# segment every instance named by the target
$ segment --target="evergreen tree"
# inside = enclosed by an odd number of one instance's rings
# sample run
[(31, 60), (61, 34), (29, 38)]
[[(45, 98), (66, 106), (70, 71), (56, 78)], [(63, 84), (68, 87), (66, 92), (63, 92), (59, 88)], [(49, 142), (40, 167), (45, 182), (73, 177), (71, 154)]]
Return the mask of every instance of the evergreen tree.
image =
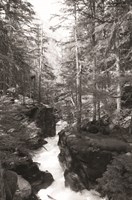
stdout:
[[(65, 5), (65, 14), (69, 15), (70, 20), (74, 15), (74, 11), (73, 5), (77, 4), (76, 5), (77, 17), (77, 33), (78, 59), (83, 63), (82, 74), (82, 101), (85, 102), (86, 94), (88, 99), (87, 103), (82, 103), (82, 110), (87, 110), (91, 109), (92, 102), (91, 95), (93, 95), (93, 119), (99, 118), (105, 112), (111, 115), (116, 109), (118, 114), (120, 113), (122, 102), (121, 104), (122, 88), (128, 79), (130, 84), (130, 71), (131, 65), (129, 61), (131, 60), (131, 33), (130, 29), (131, 25), (131, 1), (112, 1), (104, 0), (106, 1), (97, 0), (93, 1), (89, 0), (84, 1), (82, 0), (73, 1), (69, 0), (68, 1), (64, 1)], [(73, 51), (75, 45), (74, 40), (74, 26), (75, 28), (74, 20), (72, 20), (71, 38), (65, 43), (66, 49), (69, 48), (69, 56), (67, 53), (68, 49), (63, 54), (63, 58), (66, 57), (65, 62), (65, 66), (63, 62), (64, 73), (63, 77), (66, 77), (65, 81), (65, 88), (68, 82), (73, 82), (73, 75), (76, 70), (72, 68), (72, 65), (75, 66), (75, 59)], [(73, 83), (72, 86), (70, 85), (67, 93), (70, 93), (71, 87), (73, 91), (74, 85)], [(72, 73), (71, 68), (74, 72)], [(75, 94), (75, 88), (74, 91)]]

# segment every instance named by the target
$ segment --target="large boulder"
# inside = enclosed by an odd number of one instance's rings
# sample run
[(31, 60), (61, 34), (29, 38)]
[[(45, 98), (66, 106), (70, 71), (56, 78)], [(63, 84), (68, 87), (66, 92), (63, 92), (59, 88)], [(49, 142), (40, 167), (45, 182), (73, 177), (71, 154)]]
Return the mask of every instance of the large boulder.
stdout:
[(46, 107), (39, 108), (36, 116), (36, 123), (38, 127), (40, 127), (45, 138), (46, 137), (51, 137), (55, 136), (56, 132), (56, 125), (55, 118), (53, 110), (53, 108), (49, 107), (44, 106)]
[[(65, 171), (64, 176), (65, 174), (66, 185), (68, 185), (73, 189), (77, 191), (82, 190), (84, 187), (88, 189), (92, 188), (97, 182), (95, 181), (99, 178), (102, 177), (103, 174), (106, 170), (108, 164), (112, 161), (113, 157), (120, 154), (124, 152), (129, 152), (130, 150), (130, 146), (126, 143), (125, 142), (115, 138), (110, 138), (109, 136), (103, 135), (98, 134), (80, 135), (74, 133), (70, 133), (67, 128), (59, 133), (59, 142), (58, 142), (60, 149), (59, 159), (63, 166)], [(80, 185), (76, 183), (81, 183)]]
[(1, 196), (0, 194), (1, 198), (0, 199), (12, 200), (14, 197), (15, 193), (17, 189), (17, 182), (18, 178), (16, 173), (12, 171), (8, 170), (0, 169), (1, 177), (1, 183), (0, 183), (2, 187), (0, 192)]
[[(22, 157), (19, 162), (11, 162), (9, 166), (9, 162), (8, 165), (4, 164), (4, 168), (7, 168), (11, 170), (4, 169), (3, 171), (4, 171), (3, 175), (4, 185), (5, 191), (7, 198), (6, 200), (12, 200), (13, 196), (14, 198), (14, 200), (24, 200), (22, 199), (31, 200), (38, 200), (37, 196), (35, 195), (40, 189), (44, 189), (51, 185), (54, 180), (52, 175), (47, 171), (44, 172), (39, 170), (37, 163), (34, 163), (31, 158), (25, 158), (25, 156), (22, 160)], [(0, 182), (2, 183), (3, 182), (0, 178)], [(4, 195), (3, 194), (2, 195), (0, 191), (0, 196)], [(15, 193), (15, 197), (14, 196)]]
[[(14, 172), (10, 170), (4, 170), (3, 176), (4, 188), (6, 200), (19, 200), (17, 199), (22, 200), (37, 200), (39, 199), (35, 196), (36, 195), (32, 193), (32, 188), (28, 181), (25, 180), (22, 176), (18, 175)], [(2, 199), (4, 198), (2, 195)]]
[(85, 189), (85, 187), (81, 181), (80, 183), (80, 179), (78, 175), (76, 175), (78, 174), (70, 170), (65, 170), (64, 176), (65, 178), (65, 186), (68, 187), (69, 185), (72, 190), (77, 192), (77, 191)]
[(56, 132), (56, 124), (55, 119), (54, 110), (53, 108), (46, 105), (43, 105), (39, 106), (33, 106), (29, 108), (25, 111), (26, 114), (29, 118), (30, 119), (36, 122), (36, 124), (41, 130), (42, 136), (45, 137), (51, 137), (55, 136)]
[(32, 191), (32, 190), (31, 186), (28, 181), (25, 180), (22, 176), (18, 175), (18, 181), (17, 182), (18, 188), (15, 194), (16, 198), (22, 199), (26, 199), (31, 195)]
[(47, 171), (44, 172), (39, 170), (39, 168), (37, 164), (37, 163), (34, 162), (30, 159), (28, 159), (28, 160), (22, 163), (15, 163), (12, 167), (13, 170), (19, 175), (20, 175), (31, 184), (32, 187), (35, 192), (38, 192), (38, 190), (46, 188), (50, 185), (51, 185), (54, 180), (52, 174), (51, 174)]

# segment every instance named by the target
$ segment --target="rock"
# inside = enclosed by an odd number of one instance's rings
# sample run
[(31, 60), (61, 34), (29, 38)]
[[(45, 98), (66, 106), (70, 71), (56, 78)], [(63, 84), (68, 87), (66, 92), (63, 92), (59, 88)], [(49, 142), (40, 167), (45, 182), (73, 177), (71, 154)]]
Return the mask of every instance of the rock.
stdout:
[(32, 191), (31, 186), (28, 181), (25, 180), (22, 176), (18, 175), (18, 181), (17, 182), (18, 188), (15, 195), (19, 198), (20, 198), (24, 199), (22, 198), (28, 198), (31, 194)]
[(55, 136), (56, 132), (56, 128), (55, 128), (56, 126), (55, 117), (53, 112), (53, 108), (49, 107), (43, 107), (39, 109), (37, 113), (36, 120), (37, 126), (41, 128), (42, 132), (44, 137), (51, 137)]
[(34, 190), (34, 191), (38, 191), (39, 189), (43, 189), (48, 187), (54, 180), (52, 175), (48, 172), (44, 172), (40, 171), (36, 163), (35, 163), (30, 159), (28, 159), (28, 160), (22, 163), (17, 163), (13, 166), (13, 170), (17, 172), (17, 174), (21, 175), (22, 177), (30, 183)]
[[(32, 191), (31, 195), (25, 200), (40, 200), (39, 196), (38, 198), (37, 195), (36, 196)], [(18, 200), (17, 198), (16, 200)], [(15, 200), (15, 199), (14, 198), (14, 200)]]
[(29, 141), (28, 139), (28, 147), (32, 150), (36, 150), (40, 148), (44, 145), (47, 144), (47, 141), (45, 140), (41, 137), (37, 135), (38, 136), (34, 136), (36, 137), (30, 139)]
[(56, 132), (56, 125), (54, 112), (53, 108), (45, 105), (40, 105), (42, 106), (34, 106), (29, 108), (25, 110), (25, 114), (31, 119), (29, 120), (34, 120), (39, 128), (41, 129), (42, 135), (44, 137), (51, 137), (55, 136)]
[(18, 177), (16, 173), (12, 171), (3, 169), (1, 167), (0, 172), (0, 186), (1, 184), (0, 191), (0, 199), (5, 199), (4, 195), (5, 197), (6, 195), (6, 200), (12, 200), (15, 194), (17, 187), (17, 181)]
[(80, 180), (79, 176), (75, 173), (71, 171), (67, 170), (66, 169), (64, 174), (65, 180), (65, 186), (68, 187), (69, 185), (72, 190), (77, 192), (82, 190), (86, 188), (85, 187)]
[(43, 172), (42, 173), (40, 177), (38, 177), (40, 178), (35, 181), (34, 182), (32, 185), (35, 192), (37, 193), (40, 189), (44, 189), (51, 185), (51, 184), (54, 180), (52, 175), (50, 175), (52, 174), (47, 171)]
[(100, 133), (105, 135), (109, 135), (110, 133), (110, 129), (108, 121), (108, 118), (106, 121), (106, 119), (104, 120), (103, 118), (98, 121), (88, 121), (85, 119), (83, 123), (82, 121), (81, 130), (86, 132), (89, 133), (96, 134)]
[[(127, 143), (118, 139), (103, 135), (92, 134), (88, 136), (82, 135), (79, 136), (73, 133), (68, 132), (66, 129), (59, 133), (59, 142), (58, 142), (60, 149), (59, 159), (62, 164), (63, 168), (64, 166), (66, 183), (68, 186), (69, 184), (72, 189), (77, 190), (77, 188), (81, 190), (83, 185), (86, 189), (89, 189), (93, 187), (96, 183), (96, 179), (100, 178), (106, 170), (107, 166), (112, 160), (115, 156), (125, 152), (129, 152), (131, 148)], [(80, 187), (75, 183), (80, 183), (81, 185)]]
[(1, 180), (1, 182), (3, 181), (4, 183), (4, 188), (6, 196), (6, 200), (11, 200), (15, 199), (18, 200), (23, 199), (27, 198), (26, 199), (30, 196), (32, 191), (31, 190), (31, 186), (22, 176), (18, 175), (14, 171), (8, 170), (3, 169), (3, 180)]
[(6, 196), (6, 200), (12, 200), (16, 191), (17, 185), (17, 175), (16, 173), (9, 170), (8, 170), (6, 171), (5, 172), (3, 177), (4, 179), (5, 190)]

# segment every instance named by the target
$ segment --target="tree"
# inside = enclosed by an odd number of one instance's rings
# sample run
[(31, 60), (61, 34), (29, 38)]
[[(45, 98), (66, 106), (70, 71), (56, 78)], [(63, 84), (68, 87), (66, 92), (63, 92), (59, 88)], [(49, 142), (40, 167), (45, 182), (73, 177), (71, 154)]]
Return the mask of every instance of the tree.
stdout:
[(30, 23), (33, 18), (34, 14), (35, 14), (30, 3), (23, 1), (15, 1), (11, 0), (9, 1), (2, 1), (1, 6), (1, 23), (2, 33), (1, 37), (2, 37), (3, 44), (1, 47), (1, 60), (2, 66), (1, 70), (2, 82), (1, 88), (5, 93), (7, 88), (12, 87), (16, 87), (17, 83), (22, 89), (22, 86), (20, 86), (20, 82), (22, 83), (24, 74), (24, 70), (28, 70), (29, 68), (27, 57), (28, 57), (27, 52), (27, 47), (28, 45), (26, 41), (29, 39), (29, 35), (27, 35), (28, 30), (29, 31), (30, 27)]
[[(65, 19), (66, 17), (66, 13), (71, 16), (74, 16), (74, 11), (73, 7), (76, 3), (77, 19), (77, 32), (78, 60), (83, 61), (82, 76), (82, 98), (84, 103), (87, 94), (88, 102), (82, 104), (82, 110), (89, 110), (89, 105), (91, 109), (92, 100), (91, 99), (91, 95), (93, 95), (93, 119), (99, 118), (105, 112), (111, 115), (116, 109), (119, 114), (121, 108), (121, 104), (122, 89), (126, 80), (128, 76), (126, 75), (129, 67), (127, 68), (125, 67), (130, 59), (126, 59), (131, 53), (130, 41), (131, 35), (130, 26), (131, 10), (130, 1), (109, 1), (107, 0), (103, 1), (79, 0), (75, 1), (69, 0), (64, 2), (68, 7), (67, 12), (65, 11)], [(63, 53), (63, 57), (66, 57), (65, 61), (65, 65), (62, 65), (68, 69), (63, 73), (67, 73), (67, 77), (65, 74), (66, 79), (65, 86), (67, 87), (66, 83), (71, 82), (73, 83), (74, 72), (72, 73), (71, 69), (74, 69), (70, 66), (75, 65), (75, 58), (73, 54), (74, 40), (73, 33), (69, 41), (65, 42), (65, 46), (68, 47), (71, 53), (67, 54), (67, 50)], [(67, 93), (70, 94), (70, 90), (74, 91), (73, 94), (75, 94), (75, 90), (73, 90), (74, 87), (69, 85)], [(72, 25), (74, 28), (74, 20), (72, 20)], [(71, 32), (72, 34), (74, 29), (71, 28)], [(73, 100), (75, 95), (72, 95)], [(131, 66), (129, 64), (126, 66)]]
[[(1, 30), (2, 34), (0, 35), (1, 39), (0, 53), (1, 69), (0, 67), (1, 77), (0, 88), (5, 94), (8, 88), (15, 88), (19, 90), (19, 94), (23, 95), (23, 101), (25, 104), (25, 96), (34, 97), (32, 98), (40, 101), (44, 101), (45, 96), (44, 92), (39, 88), (45, 87), (43, 81), (48, 79), (48, 78), (53, 80), (54, 75), (52, 71), (52, 66), (51, 68), (46, 55), (49, 47), (48, 42), (50, 40), (46, 32), (40, 28), (40, 21), (35, 19), (35, 13), (31, 4), (24, 0), (16, 0), (18, 1), (10, 0), (3, 0), (0, 5), (0, 22)], [(49, 76), (46, 79), (45, 76)]]
[(82, 106), (81, 91), (81, 65), (79, 61), (78, 48), (78, 42), (77, 29), (78, 31), (77, 22), (77, 11), (76, 6), (77, 8), (76, 1), (74, 4), (74, 8), (75, 24), (74, 32), (75, 44), (75, 51), (76, 67), (76, 92), (77, 90), (76, 95), (76, 100), (77, 116), (77, 127), (78, 131), (80, 130), (81, 126), (81, 118)]

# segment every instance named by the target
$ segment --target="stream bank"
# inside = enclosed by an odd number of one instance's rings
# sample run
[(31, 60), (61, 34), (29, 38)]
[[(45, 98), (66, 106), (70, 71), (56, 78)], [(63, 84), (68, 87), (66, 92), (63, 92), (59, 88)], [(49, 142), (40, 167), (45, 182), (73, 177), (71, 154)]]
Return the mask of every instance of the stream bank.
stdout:
[[(48, 143), (45, 146), (46, 149), (41, 149), (38, 151), (36, 153), (33, 159), (35, 162), (39, 163), (39, 166), (40, 170), (44, 171), (48, 169), (49, 172), (53, 175), (54, 181), (49, 187), (45, 189), (41, 189), (38, 194), (39, 198), (43, 200), (51, 200), (49, 199), (58, 200), (83, 200), (101, 200), (99, 193), (98, 193), (93, 190), (89, 191), (85, 189), (80, 192), (76, 192), (70, 189), (70, 187), (66, 187), (65, 182), (64, 174), (64, 170), (59, 161), (58, 156), (60, 152), (58, 145), (59, 135), (58, 137), (58, 133), (55, 137), (51, 138), (47, 138)], [(67, 124), (65, 122), (61, 121), (57, 123), (57, 133), (61, 131)]]
[[(10, 98), (4, 97), (2, 98), (0, 104), (0, 110), (1, 114), (0, 119), (0, 158), (5, 171), (10, 185), (12, 185), (11, 176), (9, 181), (9, 171), (17, 173), (19, 180), (19, 186), (24, 185), (23, 188), (18, 188), (16, 193), (15, 200), (37, 200), (38, 198), (35, 194), (38, 192), (39, 197), (43, 200), (50, 199), (61, 200), (62, 198), (65, 200), (99, 200), (103, 199), (98, 193), (91, 189), (96, 188), (96, 190), (100, 192), (102, 196), (107, 196), (116, 200), (122, 200), (122, 197), (127, 200), (131, 200), (132, 193), (131, 192), (131, 179), (128, 178), (132, 176), (132, 164), (131, 145), (129, 145), (129, 141), (126, 132), (122, 129), (119, 134), (117, 127), (111, 129), (111, 127), (101, 124), (100, 128), (95, 122), (87, 122), (82, 128), (79, 134), (76, 131), (76, 127), (68, 127), (64, 128), (66, 124), (63, 127), (63, 122), (57, 123), (57, 131), (55, 131), (55, 120), (53, 110), (45, 106), (40, 107), (37, 105), (21, 105), (19, 101), (11, 103)], [(50, 128), (46, 131), (46, 127), (49, 127), (50, 124)], [(34, 149), (36, 153), (32, 155)], [(60, 134), (55, 136), (56, 132)], [(112, 181), (114, 176), (114, 184)], [(48, 136), (49, 132), (49, 138), (45, 138)], [(41, 146), (45, 147), (40, 149)], [(47, 122), (48, 125), (44, 124)]]
[(12, 182), (13, 176), (8, 179), (8, 174), (12, 174), (12, 172), (17, 173), (18, 177), (19, 186), (17, 190), (16, 196), (15, 198), (20, 200), (24, 198), (25, 199), (37, 199), (36, 193), (37, 193), (39, 189), (48, 187), (53, 181), (52, 175), (48, 172), (43, 172), (39, 170), (38, 164), (33, 162), (32, 157), (32, 151), (37, 149), (43, 146), (46, 142), (45, 138), (49, 132), (49, 136), (55, 136), (55, 120), (53, 112), (53, 109), (45, 105), (32, 105), (29, 101), (29, 103), (23, 106), (20, 100), (12, 101), (12, 98), (8, 96), (2, 96), (0, 99), (0, 161), (2, 165), (7, 178), (6, 179), (6, 185), (10, 185), (15, 184)]
[(108, 196), (108, 199), (119, 200), (125, 199), (130, 200), (132, 195), (131, 189), (132, 180), (128, 177), (132, 177), (132, 149), (131, 142), (132, 136), (127, 133), (127, 129), (115, 126), (115, 127), (105, 123), (96, 121), (90, 121), (85, 124), (81, 129), (79, 133), (77, 132), (76, 127), (68, 127), (63, 130), (59, 133), (59, 140), (58, 144), (60, 149), (59, 159), (64, 170), (65, 185), (69, 187), (76, 192), (81, 191), (85, 189), (89, 190), (91, 189), (95, 189), (100, 192), (103, 197)]

